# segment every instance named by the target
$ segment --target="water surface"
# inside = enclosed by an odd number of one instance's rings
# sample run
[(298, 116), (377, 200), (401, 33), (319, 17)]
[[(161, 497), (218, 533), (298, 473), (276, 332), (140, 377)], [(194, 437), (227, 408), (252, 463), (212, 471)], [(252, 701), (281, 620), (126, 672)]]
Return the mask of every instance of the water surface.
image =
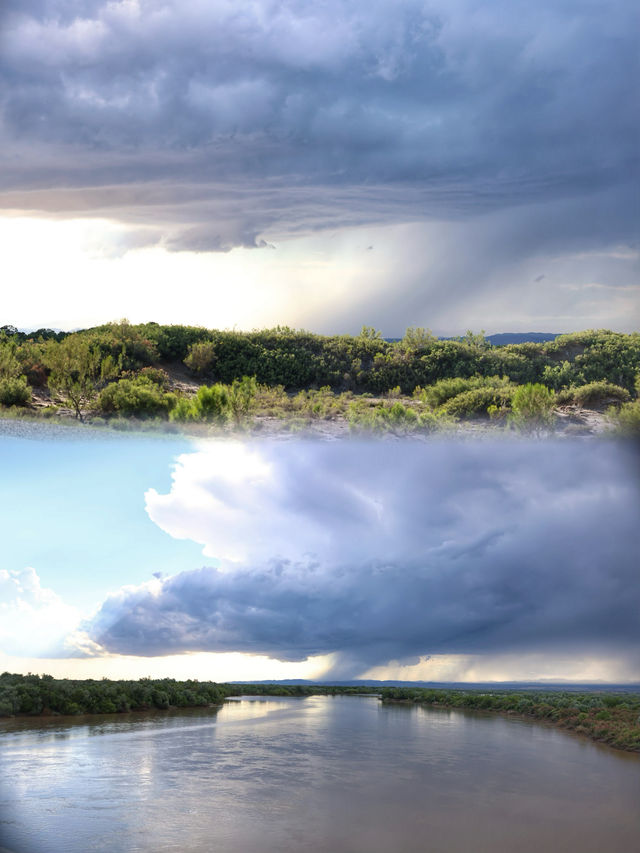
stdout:
[(640, 758), (608, 749), (540, 724), (463, 712), (380, 704), (374, 697), (248, 698), (227, 703), (220, 711), (202, 710), (77, 719), (17, 720), (0, 723), (0, 843), (18, 853), (129, 853), (135, 851), (183, 851), (187, 853), (321, 853), (421, 853), (579, 851), (583, 853), (628, 853), (640, 841)]

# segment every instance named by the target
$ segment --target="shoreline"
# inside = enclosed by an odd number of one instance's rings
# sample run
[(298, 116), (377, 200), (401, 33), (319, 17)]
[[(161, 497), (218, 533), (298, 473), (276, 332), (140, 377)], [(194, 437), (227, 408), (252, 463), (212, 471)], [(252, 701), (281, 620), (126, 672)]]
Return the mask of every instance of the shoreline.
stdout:
[(600, 723), (599, 728), (591, 730), (581, 725), (570, 725), (567, 720), (510, 710), (474, 707), (470, 705), (456, 705), (451, 703), (416, 701), (409, 698), (397, 698), (385, 697), (383, 693), (366, 693), (330, 692), (326, 690), (297, 695), (283, 694), (245, 693), (229, 694), (220, 702), (203, 705), (171, 706), (166, 708), (143, 707), (113, 712), (89, 712), (77, 714), (65, 714), (45, 709), (38, 714), (20, 713), (0, 717), (0, 727), (4, 721), (16, 721), (39, 720), (50, 722), (57, 720), (61, 722), (89, 723), (97, 718), (119, 719), (132, 715), (152, 714), (161, 716), (169, 713), (199, 710), (220, 710), (228, 700), (235, 700), (259, 696), (266, 699), (289, 698), (305, 699), (309, 696), (334, 696), (338, 695), (375, 697), (384, 705), (399, 705), (407, 707), (423, 707), (438, 711), (459, 711), (470, 712), (488, 716), (497, 716), (541, 724), (579, 736), (591, 742), (630, 754), (640, 755), (640, 741), (635, 745), (612, 742), (607, 736), (613, 737), (615, 732)]
[(592, 743), (596, 743), (628, 754), (640, 755), (640, 742), (636, 745), (615, 743), (606, 739), (606, 733), (598, 735), (596, 731), (592, 731), (583, 726), (577, 726), (569, 725), (561, 719), (518, 712), (510, 710), (483, 708), (445, 703), (436, 703), (416, 701), (409, 699), (396, 699), (383, 697), (381, 700), (382, 704), (392, 705), (415, 706), (427, 708), (439, 711), (462, 711), (476, 713), (489, 716), (495, 716), (543, 724), (551, 728), (561, 730), (581, 737)]

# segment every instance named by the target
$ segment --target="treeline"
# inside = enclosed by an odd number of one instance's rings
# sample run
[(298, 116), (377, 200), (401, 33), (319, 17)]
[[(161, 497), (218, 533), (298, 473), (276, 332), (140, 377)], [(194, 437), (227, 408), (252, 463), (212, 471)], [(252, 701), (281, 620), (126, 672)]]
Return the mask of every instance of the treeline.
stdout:
[(5, 672), (0, 677), (0, 716), (61, 714), (65, 715), (88, 714), (106, 714), (142, 710), (208, 706), (222, 703), (227, 694), (224, 687), (213, 682), (188, 681), (180, 682), (170, 679), (156, 679), (144, 678), (137, 681), (85, 680), (55, 679), (49, 675), (21, 675)]
[(640, 751), (640, 695), (628, 693), (621, 694), (607, 693), (578, 693), (558, 691), (542, 692), (522, 692), (502, 691), (488, 692), (418, 688), (389, 687), (381, 690), (382, 702), (422, 704), (442, 708), (478, 710), (519, 715), (548, 722), (618, 748), (630, 751)]
[(0, 677), (0, 716), (29, 715), (51, 715), (106, 714), (155, 709), (166, 710), (172, 708), (201, 707), (221, 704), (227, 696), (255, 695), (276, 696), (299, 696), (371, 693), (370, 688), (355, 686), (327, 686), (267, 684), (227, 684), (194, 680), (182, 681), (144, 678), (137, 680), (86, 680), (55, 679), (49, 675), (22, 675), (5, 672)]
[[(440, 340), (424, 329), (408, 329), (402, 340), (385, 341), (378, 332), (366, 326), (358, 336), (323, 336), (282, 327), (246, 333), (150, 323), (135, 325), (123, 321), (72, 333), (43, 330), (27, 335), (10, 326), (0, 328), (0, 406), (30, 406), (34, 390), (39, 394), (41, 412), (54, 414), (57, 406), (66, 406), (81, 420), (88, 414), (104, 417), (153, 417), (185, 422), (239, 423), (254, 411), (286, 415), (294, 399), (293, 412), (308, 417), (348, 416), (355, 422), (377, 427), (394, 420), (416, 426), (416, 416), (424, 415), (422, 426), (434, 426), (432, 414), (453, 420), (478, 414), (501, 416), (510, 412), (514, 395), (520, 386), (543, 387), (555, 403), (602, 404), (628, 407), (634, 421), (640, 371), (640, 333), (625, 334), (602, 330), (560, 335), (554, 341), (493, 346), (481, 335), (468, 334), (459, 340)], [(392, 398), (388, 406), (377, 404), (372, 421), (367, 403), (359, 410), (350, 404), (367, 396)], [(181, 372), (201, 386), (196, 398), (175, 379)], [(48, 412), (41, 399), (48, 394)], [(410, 398), (398, 405), (397, 397)]]

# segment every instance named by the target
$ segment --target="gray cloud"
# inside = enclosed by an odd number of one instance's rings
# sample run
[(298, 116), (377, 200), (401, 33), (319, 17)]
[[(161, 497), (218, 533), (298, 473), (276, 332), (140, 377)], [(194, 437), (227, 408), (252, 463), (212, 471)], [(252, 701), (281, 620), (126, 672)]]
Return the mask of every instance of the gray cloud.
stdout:
[[(416, 446), (372, 444), (324, 445), (263, 445), (259, 452), (269, 474), (240, 482), (235, 494), (226, 475), (215, 476), (203, 450), (188, 465), (184, 458), (159, 524), (176, 535), (189, 536), (224, 555), (237, 544), (242, 555), (229, 572), (207, 567), (122, 590), (108, 599), (87, 627), (90, 638), (109, 652), (150, 656), (191, 651), (236, 651), (270, 655), (281, 660), (301, 660), (314, 654), (337, 653), (335, 675), (353, 675), (390, 660), (413, 660), (424, 654), (528, 653), (617, 655), (638, 664), (640, 615), (638, 455), (627, 448), (585, 442), (568, 445), (513, 443), (483, 446), (456, 444)], [(255, 540), (245, 550), (250, 518), (255, 519)], [(215, 505), (225, 519), (215, 519)]]
[[(2, 175), (0, 205), (7, 209), (62, 215), (105, 215), (146, 229), (146, 239), (170, 249), (225, 250), (235, 245), (262, 246), (263, 241), (330, 226), (466, 217), (506, 207), (584, 195), (596, 190), (619, 193), (620, 223), (629, 223), (635, 209), (625, 191), (637, 158), (637, 119), (632, 109), (637, 51), (633, 10), (628, 2), (477, 3), (472, 0), (378, 2), (286, 0), (257, 0), (242, 4), (193, 0), (85, 0), (8, 1), (3, 4), (0, 43)], [(559, 231), (572, 226), (565, 216)]]
[[(408, 323), (440, 329), (458, 329), (465, 321), (468, 327), (500, 331), (500, 318), (508, 315), (510, 327), (530, 331), (532, 322), (552, 331), (606, 327), (635, 331), (640, 321), (640, 257), (634, 208), (637, 208), (635, 183), (631, 182), (626, 188), (610, 188), (551, 201), (540, 201), (489, 212), (471, 219), (441, 226), (405, 228), (394, 249), (399, 262), (393, 277), (394, 289), (381, 287), (373, 303), (365, 287), (357, 288), (342, 320), (349, 327), (357, 328), (363, 317), (372, 325), (401, 334)], [(543, 263), (548, 271), (542, 278), (537, 273)], [(331, 330), (332, 317), (326, 316), (325, 327)]]

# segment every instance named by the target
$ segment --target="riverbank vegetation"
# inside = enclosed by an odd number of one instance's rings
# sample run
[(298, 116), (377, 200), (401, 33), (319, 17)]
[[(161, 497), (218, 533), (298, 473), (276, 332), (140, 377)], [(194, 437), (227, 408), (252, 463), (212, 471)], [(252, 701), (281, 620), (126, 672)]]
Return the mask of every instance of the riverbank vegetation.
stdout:
[(445, 709), (465, 709), (521, 716), (545, 721), (620, 749), (640, 752), (640, 694), (625, 692), (616, 693), (598, 692), (483, 690), (438, 689), (407, 687), (373, 687), (365, 685), (264, 684), (224, 683), (145, 678), (135, 681), (53, 679), (50, 675), (21, 675), (5, 672), (0, 677), (0, 717), (96, 714), (113, 714), (135, 711), (220, 705), (228, 697), (253, 696), (370, 695), (374, 690), (385, 703), (416, 704)]
[(170, 678), (162, 679), (143, 678), (138, 680), (92, 680), (56, 679), (49, 675), (21, 675), (6, 672), (0, 675), (0, 717), (125, 713), (131, 711), (208, 706), (222, 703), (226, 697), (248, 695), (283, 696), (297, 696), (371, 693), (371, 688), (356, 686), (292, 685), (282, 684), (228, 684), (195, 680), (179, 681)]
[(434, 708), (474, 710), (521, 716), (547, 722), (617, 748), (629, 751), (640, 752), (640, 694), (624, 693), (577, 693), (560, 691), (534, 692), (519, 692), (498, 690), (494, 692), (396, 687), (381, 689), (382, 702), (425, 705)]
[(282, 327), (245, 333), (151, 323), (134, 325), (125, 321), (70, 333), (42, 329), (28, 334), (7, 325), (0, 330), (0, 415), (62, 417), (121, 427), (125, 421), (158, 422), (188, 430), (198, 423), (214, 429), (258, 428), (268, 422), (279, 422), (294, 430), (314, 422), (340, 422), (353, 431), (407, 433), (449, 430), (455, 425), (480, 420), (491, 426), (535, 433), (552, 431), (558, 425), (578, 432), (584, 424), (578, 413), (586, 408), (605, 413), (611, 426), (633, 436), (640, 428), (640, 333), (625, 334), (601, 330), (560, 335), (553, 341), (492, 346), (481, 333), (444, 341), (421, 329), (408, 329), (401, 340), (388, 341), (366, 326), (358, 336), (323, 336)]

